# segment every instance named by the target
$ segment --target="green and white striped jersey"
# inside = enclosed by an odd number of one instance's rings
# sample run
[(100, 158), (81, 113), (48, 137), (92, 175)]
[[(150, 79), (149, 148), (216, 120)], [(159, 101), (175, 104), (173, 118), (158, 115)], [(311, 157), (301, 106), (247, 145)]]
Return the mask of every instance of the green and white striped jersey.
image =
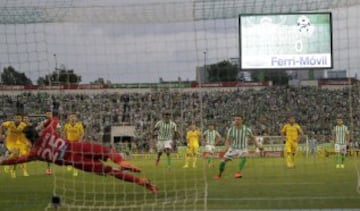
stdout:
[(204, 135), (206, 142), (209, 145), (215, 145), (216, 137), (217, 137), (221, 135), (215, 130), (206, 130), (203, 135)]
[(177, 131), (177, 127), (175, 123), (175, 122), (172, 121), (166, 122), (162, 120), (159, 120), (155, 125), (155, 129), (159, 130), (158, 131), (158, 137), (157, 137), (159, 141), (163, 141), (172, 140), (175, 132)]
[(339, 126), (340, 125), (336, 125), (333, 130), (333, 134), (335, 135), (335, 143), (338, 144), (345, 145), (346, 143), (346, 137), (349, 133), (347, 126), (343, 125)]
[(252, 132), (250, 128), (244, 125), (243, 125), (239, 128), (233, 125), (228, 131), (227, 136), (230, 140), (231, 147), (234, 149), (247, 149), (248, 143), (248, 139), (252, 136)]

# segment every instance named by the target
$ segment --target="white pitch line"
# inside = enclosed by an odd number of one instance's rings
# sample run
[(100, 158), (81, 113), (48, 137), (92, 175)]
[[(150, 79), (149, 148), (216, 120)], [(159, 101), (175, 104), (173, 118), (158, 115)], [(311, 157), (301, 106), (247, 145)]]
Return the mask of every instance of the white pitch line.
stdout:
[(209, 198), (206, 200), (211, 201), (259, 201), (257, 200), (264, 201), (281, 201), (300, 200), (309, 200), (320, 199), (318, 200), (325, 199), (329, 200), (332, 199), (360, 199), (360, 196), (315, 196), (302, 196), (297, 197), (249, 197), (229, 198)]
[[(326, 183), (314, 182), (303, 182), (293, 183), (295, 182), (287, 183), (274, 183), (268, 182), (270, 183), (255, 183), (258, 185), (266, 185), (270, 186), (279, 185), (327, 185)], [(246, 185), (253, 186), (254, 184), (247, 183), (243, 183), (242, 185), (241, 183), (241, 186)]]

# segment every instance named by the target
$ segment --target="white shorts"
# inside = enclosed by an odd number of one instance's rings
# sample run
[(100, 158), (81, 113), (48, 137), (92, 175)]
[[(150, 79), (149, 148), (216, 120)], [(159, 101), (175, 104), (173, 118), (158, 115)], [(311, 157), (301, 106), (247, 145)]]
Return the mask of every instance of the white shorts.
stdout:
[(261, 144), (263, 144), (264, 140), (265, 139), (261, 136), (256, 136), (256, 140)]
[(247, 155), (248, 150), (246, 149), (235, 149), (229, 148), (227, 152), (225, 153), (224, 158), (227, 159), (231, 160), (232, 158), (237, 157), (243, 157)]
[(347, 150), (346, 147), (346, 145), (340, 144), (335, 144), (334, 147), (334, 151), (337, 153), (344, 153), (345, 154)]
[(205, 148), (205, 152), (212, 153), (216, 152), (215, 151), (215, 146), (213, 145), (206, 145)]
[(168, 140), (164, 141), (158, 141), (156, 145), (158, 153), (159, 152), (161, 152), (165, 150), (163, 149), (172, 149), (172, 140)]

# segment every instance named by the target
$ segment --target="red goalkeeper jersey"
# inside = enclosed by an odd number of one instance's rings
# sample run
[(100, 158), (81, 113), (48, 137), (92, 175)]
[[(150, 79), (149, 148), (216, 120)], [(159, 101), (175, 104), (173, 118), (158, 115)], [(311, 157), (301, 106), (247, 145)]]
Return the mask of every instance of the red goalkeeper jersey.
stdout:
[(34, 144), (34, 146), (31, 151), (36, 155), (39, 160), (41, 160), (55, 162), (58, 160), (62, 159), (67, 148), (69, 142), (60, 137), (56, 132), (57, 125), (59, 124), (59, 120), (58, 117), (53, 117), (53, 118), (49, 120), (44, 124), (45, 128), (41, 131), (40, 136), (40, 137)]
[(4, 164), (14, 164), (28, 161), (29, 160), (39, 160), (51, 162), (61, 161), (63, 157), (69, 144), (69, 141), (62, 139), (56, 132), (56, 128), (59, 123), (58, 117), (54, 117), (51, 119), (44, 123), (45, 128), (41, 131), (40, 136), (35, 142), (32, 147), (30, 153), (26, 156), (22, 156), (17, 158), (11, 159), (4, 161)]

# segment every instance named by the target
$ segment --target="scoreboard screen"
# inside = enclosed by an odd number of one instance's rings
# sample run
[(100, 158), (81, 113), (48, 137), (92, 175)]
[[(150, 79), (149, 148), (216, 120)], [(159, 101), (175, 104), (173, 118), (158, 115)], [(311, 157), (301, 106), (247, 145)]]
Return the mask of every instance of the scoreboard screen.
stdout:
[(331, 13), (299, 13), (295, 14), (265, 14), (239, 15), (240, 63), (241, 69), (247, 70), (256, 69), (298, 69), (333, 68), (332, 55), (332, 22)]

